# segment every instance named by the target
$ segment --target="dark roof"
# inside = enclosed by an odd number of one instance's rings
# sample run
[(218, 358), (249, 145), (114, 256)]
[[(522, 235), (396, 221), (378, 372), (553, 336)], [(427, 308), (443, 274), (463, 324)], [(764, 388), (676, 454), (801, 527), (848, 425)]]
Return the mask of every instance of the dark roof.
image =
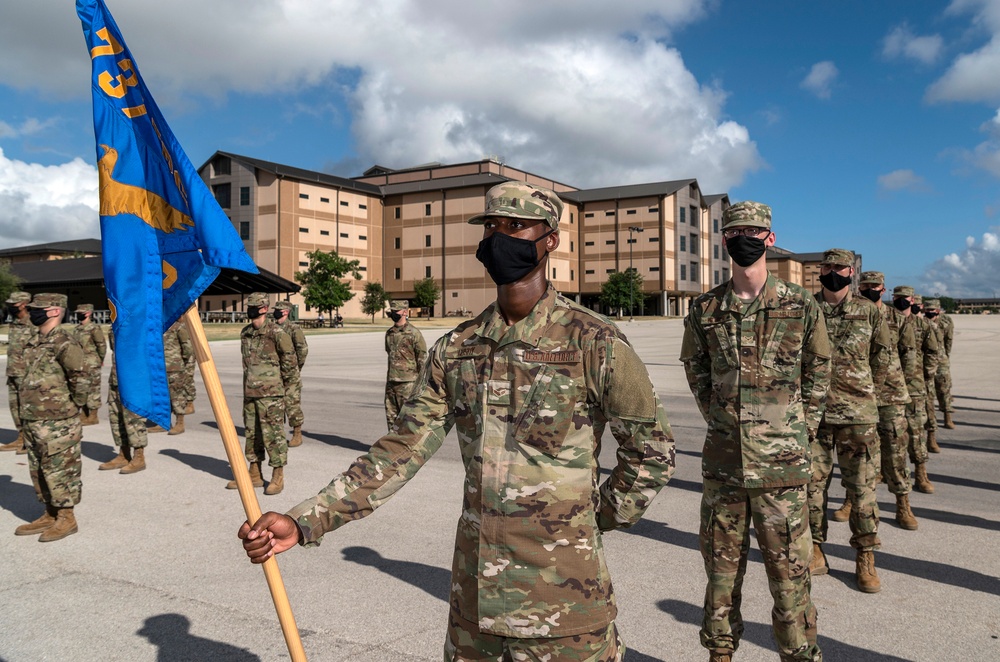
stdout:
[(8, 257), (36, 253), (65, 253), (70, 254), (79, 252), (101, 254), (101, 239), (83, 239), (43, 243), (4, 249), (0, 250), (0, 257)]
[(649, 197), (661, 197), (670, 195), (685, 187), (696, 183), (695, 179), (680, 180), (590, 189), (575, 191), (560, 192), (558, 196), (574, 202), (581, 203), (604, 200)]
[[(502, 176), (491, 173), (478, 173), (478, 174), (444, 178), (421, 180), (380, 186), (384, 196), (406, 194), (426, 190), (437, 190), (481, 186), (491, 187), (497, 184), (510, 181), (510, 177)], [(560, 192), (560, 196), (565, 195)]]
[(728, 193), (719, 194), (703, 195), (702, 199), (705, 206), (710, 206), (723, 199), (728, 199)]
[[(22, 281), (20, 286), (29, 291), (33, 289), (93, 285), (103, 285), (102, 257), (85, 258), (16, 263), (10, 265), (10, 271)], [(259, 274), (252, 274), (230, 269), (222, 269), (220, 274), (203, 294), (210, 295), (240, 293), (250, 293), (255, 291), (272, 292), (298, 292), (301, 286), (261, 268)]]
[(260, 169), (282, 177), (286, 177), (304, 181), (315, 182), (374, 195), (380, 195), (379, 187), (371, 184), (363, 183), (350, 179), (324, 173), (294, 167), (223, 151), (218, 151), (198, 169), (201, 171), (218, 156), (224, 156), (252, 168)]

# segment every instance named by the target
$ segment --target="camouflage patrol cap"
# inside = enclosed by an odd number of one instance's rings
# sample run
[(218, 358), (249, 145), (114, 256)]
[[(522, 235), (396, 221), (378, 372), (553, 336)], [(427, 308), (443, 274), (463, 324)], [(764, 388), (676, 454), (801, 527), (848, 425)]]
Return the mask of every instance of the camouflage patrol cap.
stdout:
[(918, 304), (922, 304), (923, 299), (921, 295), (917, 294), (913, 294), (912, 297), (912, 302)]
[(94, 310), (93, 304), (78, 304), (74, 312), (78, 312), (85, 313), (90, 312), (91, 314)]
[(866, 271), (861, 273), (859, 284), (862, 285), (884, 285), (884, 275), (882, 272), (874, 271)]
[(13, 291), (9, 296), (5, 303), (9, 304), (28, 303), (32, 300), (31, 294), (23, 291)]
[(758, 227), (766, 229), (771, 229), (771, 209), (767, 204), (751, 201), (742, 201), (734, 204), (726, 209), (723, 214), (723, 231), (729, 227)]
[(923, 306), (925, 310), (935, 310), (941, 308), (940, 300), (936, 298), (928, 298), (923, 301)]
[(287, 301), (279, 301), (274, 304), (273, 308), (276, 310), (285, 310), (292, 311), (292, 304)]
[(265, 307), (269, 305), (268, 296), (266, 293), (260, 292), (254, 292), (248, 296), (246, 303), (249, 306)]
[(66, 308), (67, 304), (67, 296), (62, 294), (50, 293), (39, 293), (34, 296), (29, 306), (33, 308), (42, 308), (57, 307)]
[(519, 181), (508, 181), (492, 187), (486, 194), (486, 207), (484, 212), (469, 219), (469, 224), (483, 224), (487, 217), (496, 216), (541, 221), (545, 222), (552, 230), (557, 230), (564, 206), (559, 197), (551, 190)]
[(409, 308), (409, 304), (408, 300), (391, 300), (390, 303), (390, 310), (395, 311), (403, 310)]
[(834, 248), (825, 251), (821, 264), (827, 264), (832, 265), (853, 267), (855, 263), (855, 254), (851, 251), (846, 249)]
[(910, 297), (914, 296), (914, 288), (910, 286), (904, 285), (900, 285), (893, 288), (893, 293), (894, 297)]

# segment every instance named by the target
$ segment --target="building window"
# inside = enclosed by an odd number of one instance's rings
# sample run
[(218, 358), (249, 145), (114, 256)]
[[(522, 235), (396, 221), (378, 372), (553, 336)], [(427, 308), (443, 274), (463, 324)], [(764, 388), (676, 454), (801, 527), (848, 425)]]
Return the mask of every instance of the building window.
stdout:
[(716, 217), (716, 219), (713, 219), (713, 232), (718, 234), (719, 230), (719, 221)]
[(648, 240), (652, 243), (658, 243), (660, 239), (659, 236), (650, 236)]
[(695, 184), (691, 184), (689, 187), (689, 197), (693, 198), (697, 198), (698, 196), (697, 188)]
[(615, 269), (611, 268), (607, 269), (606, 268), (606, 273), (614, 273), (615, 271)]
[(719, 248), (718, 244), (713, 246), (714, 252), (714, 259), (719, 259)]
[(720, 283), (720, 274), (718, 270), (714, 270), (714, 285), (719, 285)]
[(572, 282), (575, 278), (575, 271), (571, 269), (570, 281), (571, 280)]
[(240, 187), (240, 206), (248, 206), (250, 203), (250, 186)]
[(344, 206), (345, 207), (349, 206), (349, 203), (346, 201), (342, 201), (344, 200), (340, 201), (340, 206)]
[(679, 210), (679, 222), (682, 224), (686, 223), (685, 222), (686, 214), (686, 210), (683, 206)]
[(585, 270), (585, 274), (588, 275), (592, 275), (596, 272), (592, 269), (587, 269), (589, 270)]
[(309, 228), (301, 227), (299, 229), (300, 234), (301, 233), (309, 233)]
[(684, 236), (680, 236), (679, 239), (679, 250), (683, 252), (686, 251), (686, 237)]
[(630, 209), (626, 211), (626, 215), (633, 215), (637, 213), (637, 210), (633, 209)]
[(401, 217), (401, 208), (399, 207), (395, 207), (394, 210), (394, 218), (396, 219), (400, 219)]
[(367, 236), (365, 235), (359, 235), (359, 240), (363, 241), (367, 241)]
[(573, 223), (574, 221), (574, 214), (572, 211), (570, 214), (570, 223)]
[(723, 268), (722, 273), (722, 277), (724, 281), (730, 280), (729, 279), (729, 272), (728, 268)]
[(637, 243), (638, 240), (634, 238), (631, 238), (627, 240), (628, 245), (629, 244), (632, 244)]
[(648, 209), (648, 213), (654, 214), (659, 212), (659, 208), (657, 207), (651, 207), (649, 208)]
[(692, 282), (698, 282), (698, 268), (697, 263), (693, 262), (690, 265), (690, 270), (691, 278), (690, 278)]
[(453, 298), (457, 298), (458, 296), (458, 292), (453, 292), (452, 295)]
[(431, 214), (431, 205), (432, 204), (429, 203), (425, 204), (425, 216), (430, 216)]
[(595, 242), (593, 241), (585, 241), (585, 246), (594, 246)]
[(396, 267), (398, 268), (394, 268), (394, 278), (395, 280), (399, 280), (401, 276), (401, 272), (400, 268)]
[(214, 165), (215, 176), (224, 175), (231, 175), (231, 161), (230, 157), (220, 156), (216, 158)]
[(606, 215), (607, 217), (611, 217), (616, 215), (616, 212), (612, 210), (608, 211), (606, 211)]
[(365, 204), (359, 204), (358, 206), (360, 210), (365, 210), (367, 209), (367, 205)]
[(686, 265), (680, 265), (680, 280), (687, 280), (686, 271)]
[(241, 240), (250, 240), (250, 222), (246, 221), (241, 221), (239, 227)]
[(401, 238), (399, 237), (395, 237), (394, 240), (394, 249), (399, 250), (401, 247)]
[(214, 196), (219, 206), (225, 209), (230, 208), (231, 202), (231, 184), (226, 183), (212, 186)]
[(611, 240), (606, 240), (606, 245), (614, 245), (616, 242), (617, 241), (613, 239)]
[(320, 232), (321, 236), (328, 236), (330, 235), (330, 231), (326, 230), (321, 230)]
[(309, 195), (304, 193), (300, 193), (299, 196), (300, 199), (309, 199)]
[(693, 255), (698, 253), (697, 249), (697, 245), (698, 241), (697, 235), (691, 233), (690, 238), (690, 251)]
[(425, 235), (425, 247), (431, 247), (431, 235)]
[(325, 197), (321, 197), (320, 199), (321, 203), (329, 203), (330, 201), (330, 199)]
[(360, 266), (359, 265), (358, 270), (362, 272), (366, 272), (367, 268), (366, 266)]
[(553, 268), (551, 278), (554, 280), (558, 279), (557, 278), (557, 273), (555, 268)]
[(592, 218), (594, 217), (594, 213), (592, 212), (588, 212), (583, 216), (586, 218)]
[(340, 233), (339, 234), (340, 238), (349, 238), (349, 234), (347, 233), (342, 232)]
[(657, 272), (659, 271), (659, 267), (657, 266), (653, 266), (649, 268), (650, 273), (651, 272)]
[[(696, 207), (692, 206), (690, 208), (690, 221), (693, 226), (695, 224), (698, 217), (698, 212)], [(696, 196), (691, 196), (694, 197)]]
[(430, 279), (431, 275), (431, 266), (427, 265), (429, 266), (425, 266), (425, 277)]
[(306, 261), (299, 261), (299, 263), (298, 263), (300, 267), (308, 267), (308, 262)]

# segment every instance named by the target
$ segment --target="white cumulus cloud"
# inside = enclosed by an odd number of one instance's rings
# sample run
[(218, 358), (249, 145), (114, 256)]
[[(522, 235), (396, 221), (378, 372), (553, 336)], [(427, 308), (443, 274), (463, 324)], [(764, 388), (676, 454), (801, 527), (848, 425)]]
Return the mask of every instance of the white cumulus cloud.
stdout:
[(914, 34), (908, 24), (904, 24), (896, 27), (886, 36), (883, 42), (883, 55), (889, 59), (908, 58), (926, 64), (932, 64), (938, 59), (942, 52), (944, 44), (941, 35), (934, 35), (918, 36)]
[(877, 181), (879, 188), (885, 191), (898, 191), (902, 190), (919, 191), (924, 191), (929, 188), (925, 179), (909, 169), (897, 170), (878, 176)]
[(926, 271), (921, 279), (924, 291), (929, 294), (965, 298), (992, 297), (1000, 293), (1000, 227), (993, 227), (984, 234), (979, 242), (973, 237), (967, 238), (965, 250), (960, 253), (951, 253), (934, 262)]
[(832, 92), (832, 87), (840, 72), (832, 61), (823, 61), (817, 63), (812, 66), (809, 73), (800, 84), (802, 88), (810, 92), (819, 98), (824, 99), (830, 99)]
[(986, 42), (974, 50), (959, 54), (942, 76), (929, 87), (926, 93), (926, 100), (933, 102), (964, 101), (1000, 101), (1000, 78), (997, 74), (1000, 69), (1000, 3), (995, 0), (953, 0), (945, 13), (952, 15), (971, 15), (973, 28), (986, 37)]

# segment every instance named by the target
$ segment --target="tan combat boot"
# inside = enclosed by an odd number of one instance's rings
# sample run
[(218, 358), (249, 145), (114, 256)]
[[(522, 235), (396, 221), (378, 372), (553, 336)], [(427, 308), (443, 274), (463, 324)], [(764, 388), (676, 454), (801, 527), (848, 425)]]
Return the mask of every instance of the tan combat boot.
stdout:
[(900, 527), (906, 530), (918, 530), (918, 523), (910, 507), (908, 498), (908, 494), (896, 495), (896, 514), (895, 518)]
[(732, 662), (732, 654), (728, 652), (724, 653), (712, 651), (710, 653), (710, 657), (709, 662)]
[(288, 442), (288, 447), (296, 447), (302, 445), (301, 426), (295, 426), (293, 429), (293, 434), (291, 438)]
[(175, 417), (175, 421), (173, 426), (168, 430), (168, 435), (177, 435), (185, 432), (184, 421), (184, 414), (176, 414)]
[(161, 426), (151, 422), (147, 422), (147, 433), (152, 434), (166, 432), (166, 429)]
[(845, 500), (842, 506), (836, 511), (835, 511), (831, 517), (834, 521), (841, 522), (845, 522), (849, 521), (852, 508), (852, 503), (848, 497), (845, 497)]
[(144, 447), (140, 447), (133, 450), (133, 456), (130, 462), (119, 471), (120, 474), (133, 474), (143, 470), (146, 468), (146, 464), (144, 460)]
[(184, 413), (187, 415), (194, 414), (195, 412), (193, 401), (189, 402), (186, 408)]
[[(944, 414), (944, 427), (948, 429), (955, 429), (955, 425), (953, 421), (951, 412), (947, 411)], [(935, 452), (941, 452), (939, 450)]]
[(24, 444), (23, 437), (20, 432), (17, 437), (14, 441), (1, 445), (0, 446), (0, 452), (7, 451), (17, 451), (21, 449)]
[(878, 593), (881, 589), (880, 580), (875, 569), (874, 556), (874, 551), (859, 551), (857, 556), (856, 565), (856, 576), (858, 588), (861, 592), (870, 593)]
[(131, 448), (123, 443), (119, 450), (119, 454), (113, 459), (99, 465), (98, 469), (103, 471), (107, 470), (120, 469), (128, 464), (132, 458)]
[(283, 467), (277, 467), (273, 469), (271, 481), (268, 484), (264, 492), (265, 495), (278, 495), (283, 489), (284, 484), (283, 477)]
[[(261, 462), (254, 462), (249, 465), (249, 473), (253, 488), (263, 487), (264, 484), (261, 472)], [(227, 483), (226, 489), (237, 489), (237, 484), (235, 478)]]
[(941, 449), (936, 440), (936, 430), (929, 430), (928, 433), (927, 444), (927, 448), (928, 452), (935, 453), (941, 453)]
[(821, 547), (821, 543), (813, 542), (813, 551), (809, 566), (810, 575), (815, 576), (828, 574), (829, 570), (829, 566)]
[(21, 439), (21, 443), (20, 447), (16, 451), (16, 455), (23, 455), (28, 453), (27, 443), (24, 438), (22, 434), (19, 433), (19, 438)]
[(926, 463), (918, 463), (915, 465), (914, 480), (914, 489), (920, 492), (928, 494), (933, 494), (935, 490), (927, 475)]
[(74, 515), (72, 506), (67, 508), (58, 508), (55, 522), (52, 526), (45, 530), (39, 538), (39, 542), (49, 542), (59, 540), (78, 532), (78, 527)]
[(81, 425), (86, 426), (93, 425), (97, 425), (99, 422), (97, 411), (96, 409), (92, 409), (86, 406), (83, 411), (87, 413), (85, 415), (81, 414)]
[(32, 522), (21, 525), (16, 528), (14, 533), (18, 536), (35, 535), (45, 531), (55, 524), (56, 519), (55, 517), (56, 509), (50, 506), (46, 506), (45, 512), (38, 518)]

